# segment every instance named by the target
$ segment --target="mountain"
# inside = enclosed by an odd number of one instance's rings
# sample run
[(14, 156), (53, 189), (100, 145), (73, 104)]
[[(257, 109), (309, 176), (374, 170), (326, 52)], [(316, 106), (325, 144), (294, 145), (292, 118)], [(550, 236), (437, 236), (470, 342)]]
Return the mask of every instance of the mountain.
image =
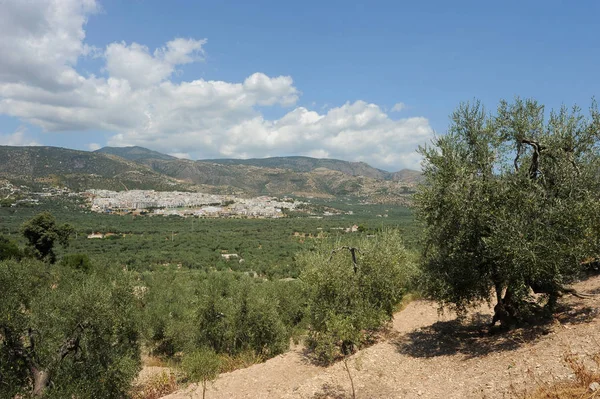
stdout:
[(349, 195), (363, 197), (398, 195), (406, 193), (407, 189), (404, 183), (376, 179), (363, 176), (355, 176), (335, 170), (324, 168), (316, 168), (306, 172), (299, 172), (289, 169), (264, 167), (240, 164), (225, 164), (201, 161), (178, 160), (174, 161), (152, 160), (146, 164), (159, 173), (195, 184), (222, 187), (228, 187), (230, 191), (240, 190), (246, 193), (254, 195), (282, 195), (336, 197)]
[(402, 182), (406, 184), (416, 184), (421, 182), (423, 178), (423, 174), (418, 171), (407, 169), (403, 169), (399, 171), (391, 174), (391, 181)]
[(309, 172), (319, 168), (323, 168), (341, 172), (348, 175), (355, 176), (363, 176), (377, 179), (386, 180), (391, 179), (392, 174), (386, 171), (372, 167), (366, 163), (362, 162), (351, 162), (333, 159), (320, 159), (301, 156), (291, 156), (289, 157), (276, 157), (264, 158), (242, 159), (222, 159), (202, 160), (199, 162), (204, 162), (228, 165), (248, 165), (262, 167), (281, 169), (288, 169), (297, 172)]
[(188, 185), (153, 171), (147, 166), (112, 155), (54, 147), (24, 147), (0, 146), (0, 176), (14, 182), (34, 187), (49, 185), (55, 185), (66, 186), (74, 190), (84, 190), (90, 188), (121, 190), (125, 187), (129, 189), (139, 189), (150, 188), (174, 190), (177, 185), (182, 188)]
[(118, 156), (127, 160), (134, 161), (149, 159), (174, 160), (178, 158), (165, 154), (161, 153), (142, 147), (137, 146), (123, 147), (110, 147), (106, 146), (93, 152), (95, 153), (108, 154)]
[(177, 158), (140, 147), (106, 147), (93, 152), (80, 151), (54, 147), (14, 147), (0, 146), (0, 176), (16, 183), (34, 186), (43, 185), (61, 185), (79, 191), (91, 188), (97, 188), (117, 190), (128, 189), (183, 190), (253, 195), (292, 195), (300, 197), (358, 197), (374, 202), (404, 202), (419, 178), (420, 172), (405, 170), (393, 173), (374, 168), (365, 163), (303, 157), (281, 157), (260, 159), (238, 160), (231, 159), (194, 161)]

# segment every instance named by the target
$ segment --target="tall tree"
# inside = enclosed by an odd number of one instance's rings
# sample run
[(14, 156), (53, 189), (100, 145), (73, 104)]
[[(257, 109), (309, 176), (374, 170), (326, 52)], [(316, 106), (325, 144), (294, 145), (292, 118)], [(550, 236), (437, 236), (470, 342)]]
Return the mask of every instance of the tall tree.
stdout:
[(425, 226), (425, 247), (423, 259), (424, 285), (430, 295), (441, 302), (463, 310), (469, 305), (490, 299), (490, 293), (495, 292), (496, 303), (494, 321), (510, 324), (528, 315), (533, 306), (530, 300), (531, 290), (548, 296), (547, 309), (552, 311), (557, 297), (570, 290), (564, 286), (578, 276), (581, 260), (598, 254), (600, 227), (597, 221), (600, 216), (600, 153), (600, 115), (594, 101), (586, 118), (577, 107), (550, 112), (547, 121), (543, 106), (532, 100), (517, 99), (512, 103), (501, 101), (495, 114), (488, 114), (480, 102), (461, 105), (452, 115), (452, 122), (448, 134), (436, 138), (431, 145), (419, 149), (424, 157), (424, 181), (415, 197), (418, 216)]
[(54, 248), (56, 241), (64, 247), (68, 246), (68, 240), (73, 231), (72, 225), (64, 224), (59, 226), (51, 213), (47, 212), (42, 212), (23, 224), (21, 231), (28, 243), (28, 248), (31, 254), (38, 259), (47, 261), (53, 264), (56, 260), (56, 256)]

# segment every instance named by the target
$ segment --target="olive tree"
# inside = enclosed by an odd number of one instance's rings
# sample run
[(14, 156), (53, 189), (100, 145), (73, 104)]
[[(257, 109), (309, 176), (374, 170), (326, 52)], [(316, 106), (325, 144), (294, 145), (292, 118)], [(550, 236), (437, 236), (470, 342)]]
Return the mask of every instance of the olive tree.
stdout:
[(35, 257), (41, 260), (45, 260), (51, 263), (56, 262), (56, 255), (54, 251), (56, 241), (64, 247), (68, 246), (68, 240), (73, 231), (73, 227), (68, 224), (58, 225), (53, 215), (49, 212), (42, 212), (23, 224), (21, 231), (24, 236), (27, 240), (28, 248), (29, 252)]
[(202, 398), (204, 399), (206, 395), (206, 390), (208, 382), (214, 381), (218, 377), (221, 365), (219, 356), (211, 349), (202, 347), (189, 354), (186, 354), (182, 360), (182, 368), (190, 380), (191, 382), (200, 383), (202, 384)]
[(355, 349), (372, 340), (373, 336), (383, 324), (391, 319), (395, 308), (409, 288), (411, 280), (416, 271), (410, 254), (403, 245), (400, 233), (396, 230), (386, 230), (372, 237), (363, 237), (357, 240), (342, 242), (325, 241), (316, 251), (306, 251), (297, 255), (298, 263), (303, 267), (301, 279), (305, 285), (308, 304), (308, 317), (310, 325), (308, 343), (316, 358), (323, 363), (328, 363), (351, 354)]
[(598, 255), (600, 196), (600, 115), (594, 101), (586, 117), (577, 106), (550, 112), (547, 119), (544, 107), (533, 100), (516, 99), (513, 103), (501, 101), (495, 113), (487, 113), (480, 102), (462, 104), (452, 115), (452, 122), (447, 134), (434, 139), (432, 145), (422, 147), (424, 180), (415, 196), (417, 215), (424, 225), (423, 284), (427, 293), (442, 303), (463, 310), (469, 305), (489, 300), (491, 292), (495, 294), (495, 313), (493, 321), (508, 325), (528, 316), (535, 307), (530, 296), (532, 291), (547, 296), (546, 310), (552, 311), (558, 296), (574, 290), (564, 287), (579, 275), (582, 260)]
[(29, 259), (19, 263), (13, 260), (0, 261), (0, 288), (2, 295), (0, 302), (0, 396), (9, 398), (31, 394), (37, 397), (62, 398), (114, 398), (125, 397), (140, 366), (137, 313), (132, 285), (120, 269), (98, 273), (85, 273), (58, 265), (52, 268), (40, 261)]

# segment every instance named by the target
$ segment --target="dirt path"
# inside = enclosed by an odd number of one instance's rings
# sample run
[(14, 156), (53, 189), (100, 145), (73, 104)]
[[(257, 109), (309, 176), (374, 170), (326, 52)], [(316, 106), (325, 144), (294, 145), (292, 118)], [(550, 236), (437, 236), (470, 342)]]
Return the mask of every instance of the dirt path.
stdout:
[[(490, 335), (484, 332), (483, 325), (489, 322), (491, 309), (483, 307), (472, 312), (468, 321), (461, 324), (453, 314), (439, 315), (434, 303), (416, 300), (394, 318), (393, 327), (396, 333), (390, 339), (361, 351), (349, 359), (348, 363), (354, 382), (357, 398), (509, 398), (552, 380), (573, 377), (563, 360), (565, 354), (572, 353), (587, 356), (600, 351), (600, 296), (591, 299), (582, 300), (570, 297), (561, 301), (561, 311), (553, 325), (533, 326), (526, 330), (517, 330), (509, 334)], [(350, 380), (342, 362), (325, 369), (308, 363), (299, 350), (295, 350), (261, 364), (221, 375), (207, 391), (207, 398), (339, 398), (350, 397)], [(600, 293), (600, 276), (575, 285), (578, 290)], [(192, 385), (187, 390), (170, 395), (165, 398), (201, 398), (201, 390)]]

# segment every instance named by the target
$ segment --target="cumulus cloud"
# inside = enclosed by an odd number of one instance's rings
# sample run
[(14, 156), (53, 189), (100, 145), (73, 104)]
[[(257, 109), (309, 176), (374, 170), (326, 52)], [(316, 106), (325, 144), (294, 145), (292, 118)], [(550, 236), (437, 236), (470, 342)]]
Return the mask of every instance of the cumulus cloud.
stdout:
[(171, 76), (176, 66), (200, 60), (205, 51), (201, 47), (206, 43), (206, 39), (198, 40), (178, 38), (167, 43), (164, 47), (156, 49), (152, 55), (147, 47), (134, 42), (128, 46), (125, 42), (117, 43), (112, 43), (108, 45), (105, 52), (106, 62), (106, 69), (111, 77), (127, 81), (132, 88), (143, 88), (158, 84)]
[(89, 143), (87, 146), (90, 151), (95, 151), (103, 147), (100, 144), (96, 143)]
[(27, 83), (42, 89), (56, 90), (68, 90), (73, 88), (79, 83), (81, 78), (74, 68), (79, 57), (89, 52), (91, 48), (84, 43), (85, 33), (83, 27), (89, 15), (99, 10), (95, 0), (7, 0), (0, 2), (0, 52), (0, 80), (4, 83)]
[(36, 146), (41, 144), (28, 137), (26, 129), (23, 127), (19, 127), (15, 132), (8, 134), (0, 134), (0, 145), (17, 146)]
[(392, 107), (391, 111), (394, 112), (400, 112), (406, 109), (406, 105), (402, 102), (398, 102)]
[[(85, 43), (85, 26), (89, 17), (100, 8), (95, 0), (0, 0), (0, 53), (0, 114), (10, 115), (49, 131), (106, 131), (114, 134), (108, 139), (109, 145), (140, 145), (185, 158), (256, 157), (291, 155), (304, 155), (362, 161), (390, 170), (406, 167), (418, 168), (420, 158), (415, 152), (416, 146), (428, 140), (432, 134), (428, 121), (421, 117), (393, 120), (378, 105), (357, 101), (316, 111), (295, 106), (301, 94), (290, 76), (271, 76), (258, 72), (239, 82), (200, 79), (178, 82), (171, 80), (178, 66), (204, 60), (206, 39), (176, 38), (155, 49), (136, 43), (117, 42), (108, 44), (103, 50), (93, 49)], [(84, 75), (76, 69), (80, 58), (100, 53), (105, 65), (94, 75)], [(280, 119), (267, 119), (261, 112), (262, 107), (287, 107), (287, 111)], [(391, 109), (398, 112), (405, 107), (399, 102)]]

